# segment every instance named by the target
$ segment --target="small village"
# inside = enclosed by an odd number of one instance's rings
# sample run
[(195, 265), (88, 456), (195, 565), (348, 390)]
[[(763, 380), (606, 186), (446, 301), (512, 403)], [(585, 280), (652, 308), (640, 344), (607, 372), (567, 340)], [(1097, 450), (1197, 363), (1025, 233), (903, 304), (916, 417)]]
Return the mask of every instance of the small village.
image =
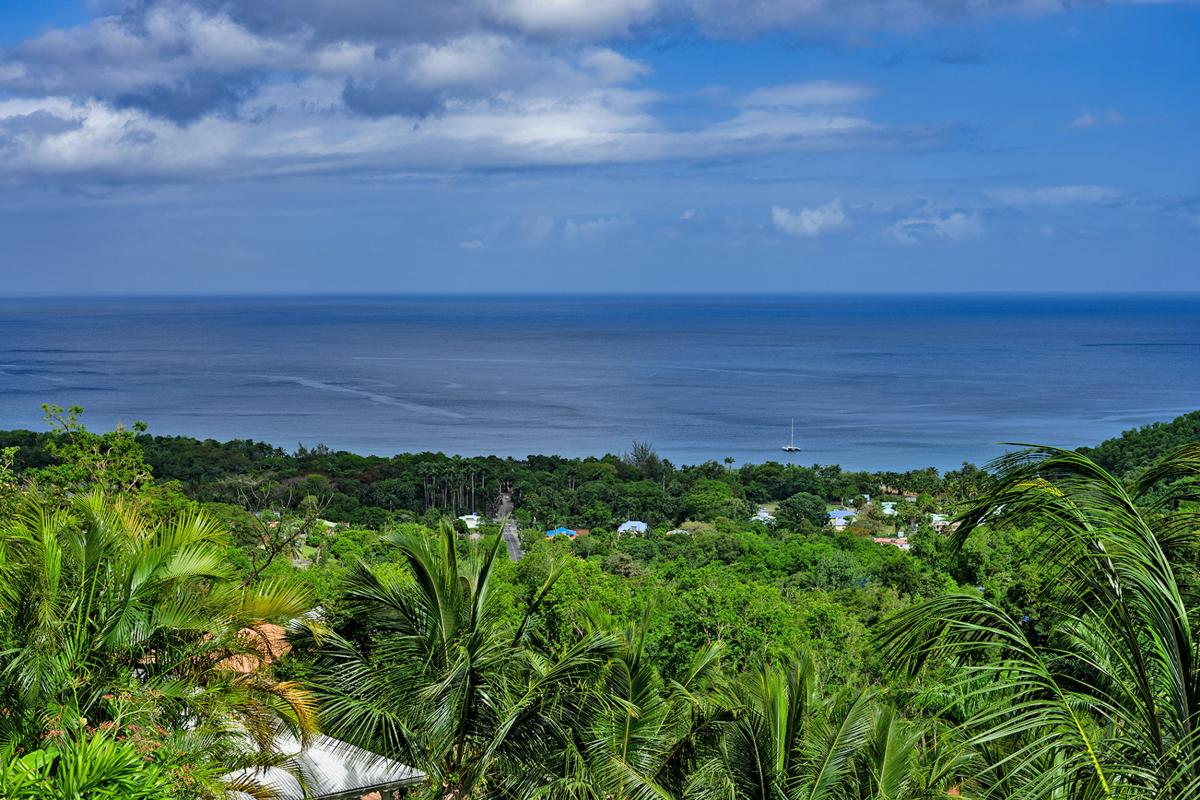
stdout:
[[(932, 510), (932, 498), (912, 493), (906, 493), (895, 499), (872, 502), (870, 495), (860, 495), (858, 506), (832, 507), (825, 514), (825, 525), (836, 532), (870, 537), (875, 544), (893, 546), (905, 551), (911, 548), (910, 537), (923, 525), (940, 534), (958, 527), (949, 514)], [(686, 521), (678, 526), (661, 525), (654, 527), (644, 521), (631, 519), (621, 522), (615, 530), (617, 536), (664, 536), (687, 535), (707, 523)], [(588, 528), (561, 525), (544, 531), (546, 539), (564, 538), (570, 540), (588, 536), (593, 532)], [(774, 528), (781, 522), (774, 513), (778, 504), (760, 505), (747, 521)], [(458, 517), (468, 530), (477, 530), (486, 520), (477, 513)]]

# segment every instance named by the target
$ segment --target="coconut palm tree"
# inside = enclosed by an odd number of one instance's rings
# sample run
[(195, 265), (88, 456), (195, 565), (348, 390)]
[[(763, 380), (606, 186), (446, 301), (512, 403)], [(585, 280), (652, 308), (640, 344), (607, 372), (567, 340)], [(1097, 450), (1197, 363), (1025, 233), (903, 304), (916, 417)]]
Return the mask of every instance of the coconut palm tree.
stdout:
[(303, 739), (315, 731), (315, 711), (309, 694), (297, 684), (275, 680), (266, 665), (261, 635), (268, 620), (298, 618), (310, 605), (304, 592), (270, 582), (243, 589), (225, 559), (225, 533), (203, 513), (186, 514), (169, 524), (154, 524), (128, 504), (98, 492), (73, 498), (65, 509), (29, 493), (15, 516), (0, 527), (0, 709), (0, 747), (36, 748), (54, 729), (72, 733), (85, 726), (155, 728), (163, 740), (203, 742), (198, 762), (209, 762), (215, 775), (242, 765), (277, 760), (272, 744), (283, 729)]
[[(714, 746), (724, 723), (730, 720), (730, 697), (719, 667), (720, 643), (699, 650), (686, 671), (676, 680), (664, 680), (650, 662), (646, 648), (650, 609), (647, 605), (640, 620), (616, 631), (617, 650), (594, 682), (581, 685), (571, 695), (571, 701), (558, 704), (554, 724), (562, 735), (557, 747), (547, 747), (535, 761), (514, 766), (504, 787), (504, 795), (522, 798), (588, 798), (592, 800), (657, 800), (681, 796), (687, 778), (705, 748)], [(585, 609), (587, 632), (613, 631), (614, 620), (597, 606)]]
[(1042, 532), (1041, 565), (1061, 586), (1053, 608), (1052, 631), (1047, 640), (1032, 638), (1026, 624), (973, 591), (951, 593), (907, 610), (895, 619), (884, 642), (916, 669), (929, 662), (957, 665), (956, 688), (966, 742), (991, 764), (980, 773), (980, 794), (1010, 798), (1179, 798), (1200, 796), (1200, 679), (1195, 624), (1200, 517), (1187, 506), (1195, 501), (1200, 465), (1200, 444), (1176, 452), (1124, 483), (1078, 452), (1046, 447), (1023, 449), (996, 462), (997, 484), (965, 512), (953, 542), (960, 546), (979, 526), (1030, 525)]
[(743, 680), (737, 691), (738, 713), (713, 754), (693, 775), (687, 794), (699, 800), (734, 798), (741, 800), (815, 800), (831, 796), (832, 790), (853, 774), (853, 760), (865, 744), (870, 728), (872, 707), (867, 693), (826, 699), (819, 692), (815, 666), (807, 656), (799, 655), (783, 666), (763, 662)]
[(736, 691), (737, 700), (733, 721), (727, 724), (719, 743), (691, 777), (685, 795), (695, 800), (816, 800), (858, 798), (862, 800), (918, 800), (944, 797), (961, 779), (968, 755), (952, 747), (950, 741), (939, 744), (931, 739), (929, 726), (905, 719), (871, 690), (827, 692), (822, 686), (812, 659), (799, 653), (781, 664), (763, 663), (743, 678)]
[(322, 727), (333, 736), (422, 770), (427, 775), (426, 789), (434, 796), (459, 800), (495, 791), (503, 779), (506, 764), (529, 764), (563, 735), (557, 725), (568, 708), (579, 703), (575, 690), (595, 679), (618, 647), (610, 635), (593, 632), (558, 654), (541, 654), (529, 643), (530, 623), (560, 572), (555, 568), (528, 604), (519, 622), (507, 622), (491, 584), (501, 537), (461, 559), (454, 530), (444, 525), (436, 536), (401, 534), (393, 539), (405, 566), (401, 574), (360, 565), (346, 578), (347, 613), (366, 634), (356, 641), (334, 635), (311, 638), (308, 644), (315, 648), (313, 685), (320, 700)]

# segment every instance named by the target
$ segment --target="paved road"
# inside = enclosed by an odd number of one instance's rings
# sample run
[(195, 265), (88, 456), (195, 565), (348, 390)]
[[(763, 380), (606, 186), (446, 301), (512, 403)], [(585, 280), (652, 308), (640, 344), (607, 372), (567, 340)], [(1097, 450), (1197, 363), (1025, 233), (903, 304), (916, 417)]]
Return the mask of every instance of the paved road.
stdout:
[(514, 561), (520, 561), (524, 554), (520, 544), (519, 529), (513, 515), (514, 506), (510, 495), (503, 493), (497, 516), (497, 521), (504, 521), (502, 535), (505, 541), (510, 559)]

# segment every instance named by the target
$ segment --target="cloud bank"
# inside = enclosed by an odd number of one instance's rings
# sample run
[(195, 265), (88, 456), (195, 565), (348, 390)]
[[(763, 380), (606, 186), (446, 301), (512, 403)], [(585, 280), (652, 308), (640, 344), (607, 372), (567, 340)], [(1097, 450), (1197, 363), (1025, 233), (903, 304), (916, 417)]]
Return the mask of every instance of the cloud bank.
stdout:
[(196, 180), (306, 172), (406, 172), (716, 158), (749, 153), (843, 148), (924, 146), (944, 133), (937, 128), (900, 129), (881, 124), (866, 113), (873, 87), (823, 78), (733, 93), (695, 120), (666, 120), (660, 109), (667, 98), (643, 86), (650, 66), (621, 52), (623, 44), (677, 31), (709, 38), (903, 29), (977, 16), (1049, 14), (1062, 8), (1060, 0), (768, 0), (750, 5), (729, 0), (372, 0), (142, 0), (111, 4), (111, 13), (70, 29), (53, 29), (0, 52), (0, 181), (48, 180), (107, 183)]

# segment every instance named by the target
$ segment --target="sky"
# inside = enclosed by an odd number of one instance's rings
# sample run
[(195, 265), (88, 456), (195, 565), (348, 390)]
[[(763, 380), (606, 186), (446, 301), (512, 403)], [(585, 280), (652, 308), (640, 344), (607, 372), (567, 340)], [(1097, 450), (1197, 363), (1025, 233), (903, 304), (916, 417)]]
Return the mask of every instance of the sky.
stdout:
[(0, 294), (130, 294), (546, 292), (1200, 292), (1200, 3), (1043, 0), (80, 0), (0, 0)]

